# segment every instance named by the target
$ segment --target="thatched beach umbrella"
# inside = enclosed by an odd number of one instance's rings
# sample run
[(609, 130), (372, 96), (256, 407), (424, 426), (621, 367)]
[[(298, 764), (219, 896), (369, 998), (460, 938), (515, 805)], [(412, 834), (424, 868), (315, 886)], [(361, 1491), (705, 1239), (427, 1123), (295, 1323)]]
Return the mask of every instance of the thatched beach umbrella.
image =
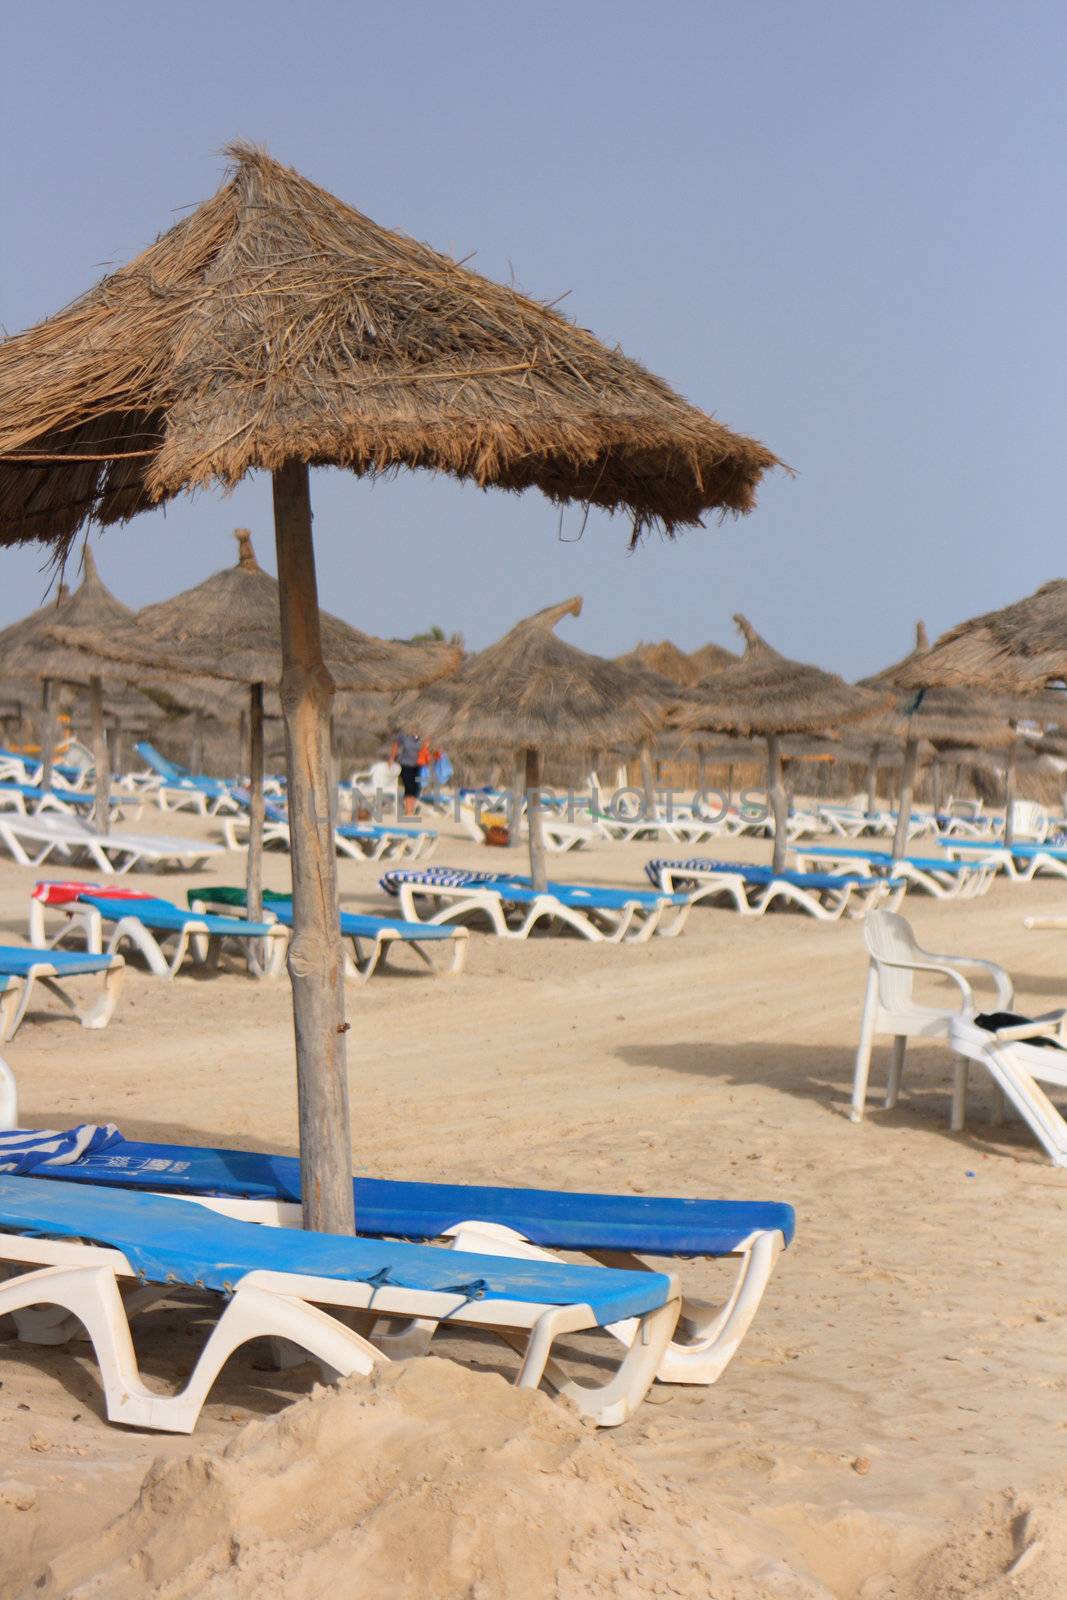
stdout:
[(693, 659), (668, 640), (657, 643), (640, 643), (627, 653), (615, 658), (618, 665), (649, 670), (662, 678), (682, 686), (691, 686), (697, 683), (702, 674)]
[(696, 670), (698, 682), (705, 677), (729, 666), (736, 665), (741, 658), (736, 654), (712, 641), (690, 653), (689, 658)]
[(1033, 595), (1006, 607), (959, 624), (942, 635), (920, 660), (914, 660), (901, 677), (908, 687), (963, 686), (992, 693), (1026, 695), (1038, 693), (1050, 684), (1067, 681), (1067, 578), (1044, 583)]
[(769, 646), (742, 615), (733, 618), (746, 641), (745, 654), (738, 662), (703, 679), (694, 692), (693, 702), (679, 707), (671, 716), (672, 725), (689, 732), (712, 731), (748, 738), (760, 736), (766, 741), (769, 791), (774, 820), (773, 871), (782, 871), (786, 859), (787, 801), (782, 779), (781, 744), (782, 735), (822, 733), (876, 714), (885, 703), (885, 697), (849, 684), (836, 675), (812, 665), (789, 660)]
[[(278, 580), (258, 566), (249, 529), (236, 529), (237, 562), (169, 600), (148, 606), (105, 635), (86, 628), (52, 628), (52, 632), (63, 645), (111, 662), (113, 671), (128, 676), (138, 668), (150, 673), (164, 662), (167, 675), (248, 685), (249, 692), (250, 831), (247, 868), (249, 917), (260, 917), (262, 888), (264, 686), (276, 684), (282, 676), (282, 642)], [(337, 689), (358, 691), (412, 689), (456, 670), (461, 651), (447, 644), (384, 641), (365, 634), (324, 611), (318, 618), (326, 670)]]
[(114, 596), (100, 579), (91, 550), (84, 548), (81, 581), (73, 592), (63, 589), (55, 600), (0, 632), (0, 678), (35, 678), (42, 684), (42, 785), (50, 784), (54, 744), (56, 696), (59, 684), (66, 682), (89, 688), (93, 754), (96, 774), (95, 827), (105, 833), (109, 826), (110, 774), (104, 722), (104, 701), (101, 675), (90, 657), (57, 641), (51, 630), (58, 625), (89, 629), (104, 634), (129, 622), (134, 613)]
[(657, 717), (650, 703), (635, 691), (633, 673), (617, 664), (585, 652), (559, 638), (554, 629), (562, 617), (581, 615), (582, 601), (577, 596), (521, 621), (496, 643), (468, 658), (457, 674), (404, 703), (405, 721), (435, 742), (447, 737), (452, 746), (472, 753), (507, 752), (522, 757), (531, 871), (535, 888), (544, 889), (547, 880), (540, 812), (541, 764), (545, 756), (567, 755), (578, 749), (638, 743), (655, 729)]
[(323, 663), (312, 537), (308, 465), (338, 465), (366, 475), (404, 466), (443, 470), (484, 487), (539, 488), (557, 504), (575, 501), (630, 513), (635, 538), (649, 526), (696, 525), (709, 510), (746, 512), (774, 455), (684, 402), (665, 383), (558, 314), (401, 235), (387, 231), (260, 151), (233, 148), (234, 173), (221, 189), (133, 261), (57, 316), (0, 344), (0, 544), (45, 539), (62, 552), (87, 520), (111, 525), (197, 485), (233, 485), (255, 467), (272, 472), (282, 624), (286, 721), (293, 845), (294, 935), (290, 944), (306, 1223), (343, 1232), (353, 1228), (342, 955), (337, 913), (335, 853), (327, 803), (331, 683)]
[(888, 742), (904, 742), (904, 758), (899, 795), (899, 808), (892, 849), (894, 859), (900, 858), (906, 851), (920, 741), (924, 739), (934, 744), (975, 749), (1010, 749), (1017, 736), (1003, 707), (996, 706), (989, 695), (983, 696), (962, 688), (924, 689), (918, 692), (899, 688), (930, 652), (925, 626), (921, 620), (916, 624), (916, 644), (906, 658), (861, 681), (862, 685), (877, 691), (894, 693), (898, 704), (866, 726), (874, 741), (876, 759), (878, 745)]

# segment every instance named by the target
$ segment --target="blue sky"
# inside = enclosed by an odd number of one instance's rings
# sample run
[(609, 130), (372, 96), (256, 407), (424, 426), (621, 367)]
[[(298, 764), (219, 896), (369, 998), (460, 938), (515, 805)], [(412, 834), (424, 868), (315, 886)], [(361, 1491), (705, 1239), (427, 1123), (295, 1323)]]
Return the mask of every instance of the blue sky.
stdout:
[[(487, 494), (420, 473), (373, 486), (338, 472), (317, 472), (313, 485), (321, 593), (327, 607), (372, 632), (401, 635), (437, 621), (479, 648), (535, 607), (580, 592), (586, 613), (563, 630), (588, 649), (617, 654), (640, 638), (733, 642), (730, 614), (741, 609), (785, 652), (859, 675), (905, 653), (918, 614), (934, 632), (1063, 574), (1067, 226), (1063, 89), (1067, 12), (1052, 0), (909, 0), (889, 6), (862, 1), (544, 0), (535, 7), (483, 0), (184, 2), (180, 7), (54, 2), (5, 10), (0, 103), (0, 183), (6, 247), (0, 260), (0, 320), (11, 333), (56, 310), (219, 185), (228, 139), (252, 139), (370, 214), (547, 299), (569, 291), (563, 308), (733, 426), (762, 438), (798, 472), (770, 479), (752, 516), (628, 553), (624, 520), (558, 512), (539, 496)], [(273, 566), (269, 481), (257, 475), (228, 498), (207, 493), (93, 537), (103, 576), (134, 606), (185, 588), (232, 559), (232, 526), (251, 526), (265, 565)], [(0, 624), (38, 604), (47, 581), (38, 547), (0, 555)]]

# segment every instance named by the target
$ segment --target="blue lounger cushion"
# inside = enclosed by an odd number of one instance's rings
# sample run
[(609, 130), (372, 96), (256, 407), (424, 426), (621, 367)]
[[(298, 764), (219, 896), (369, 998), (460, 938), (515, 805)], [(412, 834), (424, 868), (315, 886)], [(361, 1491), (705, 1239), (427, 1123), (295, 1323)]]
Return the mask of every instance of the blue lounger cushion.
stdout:
[(245, 919), (195, 913), (186, 911), (163, 899), (126, 897), (113, 898), (103, 895), (83, 894), (78, 897), (78, 903), (94, 907), (106, 921), (115, 922), (125, 918), (135, 918), (152, 931), (179, 932), (190, 923), (203, 925), (209, 934), (218, 936), (261, 937), (270, 935), (271, 924), (264, 922), (250, 922)]
[(76, 976), (80, 974), (92, 974), (107, 970), (114, 964), (116, 957), (109, 955), (67, 951), (51, 948), (12, 946), (0, 946), (0, 971), (8, 977), (25, 976), (34, 966), (49, 965), (64, 976)]
[[(384, 932), (394, 932), (404, 939), (422, 941), (455, 938), (455, 930), (442, 925), (424, 924), (386, 917), (342, 911), (340, 915), (341, 935), (347, 938), (377, 938)], [(284, 926), (292, 926), (294, 914), (292, 901), (271, 898), (269, 908)]]
[(354, 839), (364, 839), (438, 837), (434, 830), (388, 826), (376, 824), (344, 824), (335, 829), (342, 837)]
[(245, 1275), (260, 1270), (458, 1295), (458, 1306), (479, 1299), (554, 1305), (587, 1304), (599, 1326), (643, 1314), (665, 1304), (671, 1282), (662, 1274), (455, 1253), (431, 1246), (268, 1227), (232, 1219), (165, 1196), (86, 1185), (76, 1189), (54, 1178), (0, 1176), (0, 1231), (82, 1240), (119, 1250), (143, 1279), (230, 1293)]
[[(859, 847), (807, 846), (801, 853), (806, 856), (823, 856), (837, 859), (846, 858), (864, 859), (875, 865), (889, 867), (893, 865), (895, 859), (890, 852), (864, 849)], [(966, 863), (942, 857), (931, 857), (909, 854), (897, 859), (920, 870), (958, 873), (966, 869)]]
[[(773, 882), (785, 882), (795, 887), (819, 891), (839, 889), (849, 884), (870, 888), (872, 879), (860, 874), (834, 873), (815, 873), (784, 870), (775, 874), (770, 866), (758, 864), (700, 858), (680, 860), (657, 858), (646, 863), (645, 872), (653, 883), (658, 882), (661, 870), (668, 867), (681, 878), (686, 869), (727, 874), (742, 878), (746, 883), (769, 886)], [(692, 880), (696, 888), (698, 880)]]
[[(471, 1219), (510, 1226), (535, 1244), (551, 1249), (614, 1250), (658, 1256), (722, 1256), (736, 1251), (758, 1230), (779, 1230), (789, 1245), (795, 1232), (795, 1211), (786, 1203), (605, 1194), (355, 1177), (353, 1184), (359, 1233), (427, 1240), (442, 1237), (448, 1229)], [(93, 1140), (82, 1127), (58, 1138), (84, 1153), (55, 1171), (57, 1177), (88, 1183), (235, 1198), (270, 1199), (300, 1203), (300, 1163), (296, 1157), (238, 1150), (126, 1140), (113, 1128), (106, 1139)], [(25, 1131), (0, 1135), (0, 1159), (8, 1167), (20, 1142), (27, 1150), (25, 1171), (40, 1166), (34, 1147), (49, 1135)]]
[[(523, 876), (454, 869), (443, 867), (401, 868), (386, 872), (379, 881), (381, 889), (396, 896), (402, 883), (457, 888), (485, 889), (498, 893), (502, 899), (518, 904), (526, 904), (542, 897), (533, 889), (531, 879)], [(652, 906), (668, 903), (681, 904), (688, 898), (685, 894), (634, 888), (621, 889), (597, 885), (581, 885), (549, 881), (546, 892), (572, 908), (619, 909), (634, 903)]]

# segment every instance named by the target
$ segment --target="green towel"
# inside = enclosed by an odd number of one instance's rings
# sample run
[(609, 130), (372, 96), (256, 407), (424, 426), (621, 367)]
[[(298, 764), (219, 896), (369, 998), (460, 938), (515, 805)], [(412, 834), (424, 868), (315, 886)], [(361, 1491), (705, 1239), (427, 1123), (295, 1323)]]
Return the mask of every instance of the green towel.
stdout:
[[(199, 899), (209, 903), (241, 907), (246, 906), (247, 896), (246, 888), (234, 886), (217, 886), (197, 889), (188, 889), (187, 894), (187, 901), (190, 907)], [(262, 891), (263, 904), (273, 902), (286, 902), (292, 899), (291, 893), (267, 890)]]

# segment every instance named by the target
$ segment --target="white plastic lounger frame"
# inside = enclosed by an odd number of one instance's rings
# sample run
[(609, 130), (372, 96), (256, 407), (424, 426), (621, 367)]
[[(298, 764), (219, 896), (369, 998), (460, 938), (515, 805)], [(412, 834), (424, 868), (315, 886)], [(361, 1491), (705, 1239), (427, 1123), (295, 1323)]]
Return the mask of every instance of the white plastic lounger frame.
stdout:
[[(563, 923), (591, 942), (645, 943), (658, 933), (662, 937), (673, 937), (681, 932), (689, 907), (688, 902), (675, 907), (665, 900), (652, 906), (636, 900), (617, 907), (574, 907), (563, 902), (549, 892), (510, 906), (501, 891), (485, 884), (457, 885), (403, 881), (398, 886), (402, 915), (406, 920), (426, 922), (437, 925), (484, 914), (494, 934), (500, 938), (525, 939), (540, 921)], [(420, 916), (418, 900), (427, 898), (442, 904), (431, 917)], [(667, 910), (676, 914), (662, 927)]]
[[(992, 1077), (1001, 1097), (1012, 1105), (1057, 1167), (1067, 1167), (1067, 1122), (1040, 1085), (1044, 1082), (1067, 1091), (1067, 1051), (1064, 1047), (1063, 1011), (1032, 1020), (1028, 1036), (1018, 1037), (1022, 1029), (1014, 1028), (1010, 1040), (999, 1037), (997, 1033), (978, 1026), (969, 1016), (955, 1017), (950, 1026), (950, 1043), (964, 1061), (978, 1062)], [(1062, 1047), (1058, 1049), (1042, 1048), (1028, 1041), (1038, 1036), (1051, 1037)]]
[[(437, 837), (431, 830), (394, 830), (362, 839), (347, 837), (339, 830), (335, 831), (334, 839), (337, 852), (349, 859), (377, 861), (384, 858), (405, 859), (428, 858), (436, 847)], [(247, 813), (220, 818), (223, 841), (228, 849), (238, 851), (247, 849), (250, 825)], [(267, 818), (264, 823), (263, 847), (278, 846), (288, 850), (290, 846), (290, 831), (288, 822)]]
[[(190, 951), (196, 964), (218, 967), (223, 944), (236, 944), (254, 977), (276, 978), (284, 969), (290, 934), (281, 924), (273, 923), (267, 936), (243, 937), (238, 933), (223, 935), (213, 934), (206, 923), (191, 912), (181, 928), (162, 930), (149, 928), (137, 914), (137, 899), (129, 900), (130, 913), (115, 922), (104, 944), (104, 918), (96, 907), (78, 902), (49, 906), (36, 899), (30, 899), (29, 934), (32, 944), (61, 948), (72, 934), (84, 941), (84, 948), (91, 953), (114, 955), (127, 942), (140, 953), (155, 976), (166, 981), (175, 978)], [(46, 932), (46, 911), (63, 918), (61, 928), (49, 939)]]
[[(664, 862), (659, 874), (661, 887), (668, 892), (682, 892), (695, 881), (702, 886), (691, 893), (691, 905), (703, 901), (727, 900), (742, 916), (763, 916), (777, 899), (791, 904), (818, 920), (836, 923), (847, 911), (850, 916), (861, 916), (874, 904), (898, 905), (904, 890), (892, 887), (882, 879), (855, 874), (837, 887), (815, 890), (793, 884), (786, 878), (757, 882), (747, 880), (741, 871), (731, 872), (728, 868), (702, 869), (680, 864), (675, 868)], [(865, 877), (862, 883), (855, 880), (860, 876)]]
[(38, 867), (55, 854), (64, 862), (79, 854), (87, 855), (98, 872), (109, 875), (122, 875), (139, 863), (162, 867), (166, 865), (194, 869), (204, 864), (211, 855), (221, 853), (222, 846), (197, 840), (119, 833), (100, 834), (75, 819), (27, 818), (0, 814), (0, 841), (19, 865)]
[[(122, 957), (116, 955), (110, 966), (99, 974), (65, 974), (45, 958), (11, 979), (0, 994), (0, 1041), (7, 1042), (13, 1038), (28, 1011), (35, 984), (40, 983), (77, 1017), (83, 1027), (96, 1030), (107, 1026), (114, 1012), (122, 985), (125, 965)], [(65, 984), (71, 977), (100, 977), (99, 991), (88, 1005), (81, 1007), (67, 991)]]
[[(422, 1319), (487, 1329), (523, 1355), (515, 1386), (535, 1389), (543, 1380), (601, 1426), (616, 1426), (631, 1416), (653, 1382), (678, 1320), (681, 1295), (675, 1277), (666, 1303), (641, 1317), (641, 1328), (612, 1377), (598, 1388), (577, 1383), (565, 1374), (550, 1355), (559, 1337), (597, 1327), (587, 1305), (553, 1306), (502, 1300), (466, 1300), (454, 1293), (409, 1289), (286, 1272), (250, 1271), (238, 1280), (183, 1390), (167, 1397), (148, 1389), (140, 1376), (121, 1287), (141, 1281), (123, 1253), (104, 1247), (0, 1231), (0, 1262), (30, 1269), (0, 1283), (0, 1316), (13, 1313), (22, 1339), (60, 1345), (78, 1332), (70, 1317), (83, 1326), (96, 1353), (109, 1421), (176, 1433), (191, 1433), (210, 1390), (227, 1358), (245, 1342), (263, 1337), (283, 1339), (305, 1351), (333, 1376), (367, 1373), (390, 1358), (323, 1308), (353, 1310), (388, 1319)], [(34, 1314), (40, 1308), (57, 1307), (69, 1317)], [(158, 1288), (150, 1285), (145, 1295), (158, 1300)]]
[[(997, 874), (997, 868), (982, 860), (967, 864), (959, 871), (940, 871), (934, 867), (921, 867), (906, 858), (900, 858), (892, 863), (891, 876), (906, 879), (908, 885), (936, 899), (964, 899), (975, 898), (988, 892)], [(839, 871), (879, 876), (871, 862), (862, 857), (843, 853), (837, 857), (828, 845), (815, 854), (799, 849), (793, 852), (797, 867), (802, 871)]]
[[(971, 986), (962, 974), (967, 971), (985, 972), (992, 980), (996, 991), (995, 1010), (1009, 1010), (1013, 1001), (1013, 985), (1006, 971), (993, 962), (974, 957), (929, 953), (918, 944), (908, 920), (887, 910), (873, 910), (864, 921), (864, 937), (870, 956), (855, 1066), (850, 1115), (852, 1122), (862, 1121), (866, 1103), (874, 1036), (892, 1034), (894, 1043), (884, 1102), (886, 1109), (894, 1109), (899, 1098), (907, 1040), (912, 1037), (947, 1040), (953, 1020), (974, 1015), (977, 1006)], [(952, 981), (958, 989), (958, 1004), (937, 1006), (921, 1005), (912, 998), (915, 972), (939, 973)], [(966, 1063), (956, 1062), (950, 1128), (958, 1132), (964, 1125), (967, 1084)]]
[(242, 809), (237, 799), (225, 790), (212, 794), (194, 784), (169, 783), (163, 779), (152, 791), (161, 811), (174, 813), (184, 810), (190, 810), (202, 817), (216, 816), (224, 812), (236, 813)]
[[(719, 1378), (740, 1346), (756, 1314), (785, 1241), (779, 1229), (757, 1229), (728, 1256), (686, 1258), (737, 1261), (737, 1272), (726, 1299), (719, 1306), (681, 1295), (678, 1331), (666, 1346), (655, 1375), (659, 1382), (709, 1386)], [(560, 1261), (559, 1255), (527, 1240), (521, 1233), (505, 1225), (471, 1219), (449, 1229), (443, 1237), (453, 1249), (487, 1255), (547, 1261)], [(233, 1218), (265, 1225), (300, 1229), (303, 1221), (299, 1204), (278, 1200), (189, 1194), (178, 1197)], [(426, 1319), (416, 1319), (375, 1339), (390, 1355), (406, 1357), (425, 1354), (438, 1325)], [(587, 1257), (605, 1266), (633, 1270), (663, 1270), (628, 1252), (590, 1250)], [(640, 1330), (637, 1318), (606, 1326), (606, 1331), (629, 1346)]]

